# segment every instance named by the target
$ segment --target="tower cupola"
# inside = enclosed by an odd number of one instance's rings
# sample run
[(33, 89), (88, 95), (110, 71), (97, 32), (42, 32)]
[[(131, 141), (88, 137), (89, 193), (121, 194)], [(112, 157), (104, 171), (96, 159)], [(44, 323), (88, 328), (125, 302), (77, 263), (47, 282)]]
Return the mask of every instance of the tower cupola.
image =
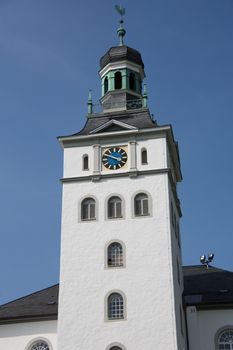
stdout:
[(121, 16), (120, 25), (117, 31), (119, 38), (119, 45), (110, 48), (100, 59), (100, 69), (99, 74), (101, 78), (102, 88), (102, 96), (100, 100), (104, 111), (125, 110), (135, 108), (139, 108), (144, 107), (142, 91), (142, 83), (145, 76), (144, 67), (140, 52), (124, 44), (123, 39), (126, 32), (123, 26), (123, 21)]

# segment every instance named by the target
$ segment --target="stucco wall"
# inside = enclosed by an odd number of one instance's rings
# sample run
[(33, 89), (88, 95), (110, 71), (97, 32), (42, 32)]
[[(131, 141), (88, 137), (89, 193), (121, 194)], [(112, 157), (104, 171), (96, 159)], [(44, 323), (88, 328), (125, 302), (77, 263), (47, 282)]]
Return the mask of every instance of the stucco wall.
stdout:
[[(167, 168), (166, 145), (166, 141), (165, 137), (150, 139), (145, 136), (143, 142), (141, 142), (142, 136), (136, 141), (136, 154), (137, 170), (160, 169)], [(77, 177), (89, 175), (93, 174), (94, 166), (94, 151), (92, 145), (88, 145), (85, 143), (76, 147), (66, 148), (64, 150), (64, 178), (68, 177)], [(123, 168), (114, 171), (114, 173), (125, 172), (129, 170), (131, 154), (128, 140), (128, 136), (126, 140), (120, 138), (116, 142), (110, 139), (106, 141), (102, 141), (101, 148), (109, 147), (114, 146), (123, 146), (128, 147), (128, 159), (127, 163)], [(144, 146), (147, 150), (148, 156), (148, 165), (141, 165), (141, 150)], [(89, 170), (83, 170), (82, 162), (82, 158), (85, 153), (89, 156)], [(101, 166), (100, 169), (104, 173), (106, 173), (106, 169)], [(100, 149), (100, 156), (102, 155), (102, 151)]]
[(201, 350), (215, 350), (215, 336), (218, 331), (220, 328), (229, 326), (233, 327), (233, 310), (209, 310), (207, 311), (198, 311), (198, 326), (200, 337), (200, 342)]
[[(95, 183), (88, 182), (64, 184), (63, 193), (62, 237), (61, 248), (61, 268), (59, 314), (59, 349), (66, 350), (76, 349), (78, 343), (81, 348), (93, 348), (104, 349), (113, 342), (120, 342), (128, 349), (140, 349), (153, 350), (156, 343), (159, 349), (177, 349), (174, 308), (173, 281), (171, 266), (172, 262), (170, 241), (168, 191), (168, 174), (160, 175), (156, 174), (132, 179), (128, 177), (123, 178), (107, 179)], [(108, 292), (115, 289), (124, 291), (127, 301), (127, 320), (105, 322), (105, 297)], [(108, 242), (115, 239), (123, 241), (126, 247), (126, 268), (120, 269), (105, 269), (104, 262), (105, 247)], [(106, 198), (112, 193), (119, 194), (125, 199), (125, 219), (113, 220), (106, 220), (105, 215)], [(132, 203), (134, 195), (138, 191), (145, 191), (151, 194), (152, 200), (152, 209), (150, 217), (133, 218)], [(97, 200), (98, 213), (96, 221), (84, 222), (79, 222), (79, 203), (84, 196), (92, 194)]]
[(229, 327), (233, 328), (233, 310), (231, 309), (213, 310), (199, 311), (193, 306), (187, 308), (187, 324), (188, 328), (189, 344), (190, 350), (217, 350), (215, 341), (216, 335), (221, 329), (225, 327)]
[(42, 339), (46, 340), (51, 346), (51, 350), (57, 350), (57, 321), (56, 320), (52, 321), (32, 322), (10, 324), (6, 325), (0, 325), (0, 350), (28, 350), (28, 346), (33, 340)]
[[(183, 282), (182, 259), (181, 249), (178, 238), (177, 225), (179, 222), (179, 216), (178, 211), (175, 204), (175, 200), (170, 184), (169, 186), (170, 220), (169, 219), (170, 225), (170, 229), (171, 233), (170, 238), (170, 243), (172, 247), (171, 251), (172, 253), (172, 264), (173, 286), (174, 300), (174, 304), (176, 319), (177, 341), (179, 345), (179, 349), (186, 349), (186, 338), (185, 319), (183, 311), (183, 303), (182, 299), (183, 287)], [(172, 220), (171, 206), (171, 202), (173, 207), (173, 218)]]

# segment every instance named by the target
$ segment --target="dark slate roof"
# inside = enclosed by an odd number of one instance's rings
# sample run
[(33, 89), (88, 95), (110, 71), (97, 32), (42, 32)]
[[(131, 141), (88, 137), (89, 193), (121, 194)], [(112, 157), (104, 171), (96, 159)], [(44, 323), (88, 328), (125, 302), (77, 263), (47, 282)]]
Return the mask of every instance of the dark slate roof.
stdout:
[(10, 302), (6, 304), (0, 306), (0, 323), (6, 323), (10, 322), (23, 321), (36, 320), (41, 318), (46, 319), (56, 319), (58, 312), (58, 299), (59, 285), (58, 284), (31, 294)]
[(183, 268), (184, 278), (184, 304), (189, 305), (196, 305), (202, 307), (208, 307), (208, 305), (229, 304), (233, 304), (233, 272), (231, 272), (210, 266), (208, 269), (202, 265), (196, 266), (186, 266)]
[[(186, 306), (191, 305), (195, 305), (200, 308), (202, 307), (211, 308), (217, 306), (233, 305), (233, 272), (227, 271), (210, 266), (208, 270), (205, 266), (183, 266), (184, 280), (184, 303)], [(39, 291), (29, 295), (0, 306), (0, 323), (6, 323), (42, 319), (56, 319), (58, 312), (58, 300), (59, 284)]]
[(125, 45), (121, 46), (112, 47), (101, 57), (100, 62), (100, 69), (104, 68), (108, 63), (126, 60), (130, 61), (139, 65), (144, 69), (144, 65), (142, 60), (141, 55), (138, 51)]
[[(129, 111), (105, 113), (92, 116), (88, 118), (86, 123), (83, 129), (79, 132), (68, 136), (83, 135), (87, 135), (97, 128), (114, 119), (121, 122), (137, 128), (138, 129), (142, 129), (155, 128), (157, 125), (150, 115), (148, 109), (143, 109), (139, 110), (134, 110)], [(109, 132), (110, 130), (105, 129)]]

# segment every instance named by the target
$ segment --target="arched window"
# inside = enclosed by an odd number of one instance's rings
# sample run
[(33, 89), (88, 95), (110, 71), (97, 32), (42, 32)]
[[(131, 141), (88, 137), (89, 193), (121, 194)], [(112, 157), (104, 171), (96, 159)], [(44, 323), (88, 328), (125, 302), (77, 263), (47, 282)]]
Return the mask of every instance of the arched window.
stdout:
[(50, 350), (48, 343), (43, 340), (38, 340), (32, 344), (29, 349), (30, 350)]
[(119, 319), (123, 319), (124, 317), (124, 301), (123, 296), (119, 293), (113, 293), (109, 295), (108, 300), (108, 319), (110, 320)]
[(116, 196), (112, 196), (108, 201), (108, 218), (112, 219), (113, 218), (121, 218), (122, 216), (122, 202), (121, 198), (120, 198)]
[(108, 90), (108, 77), (106, 76), (104, 80), (104, 95)]
[(88, 170), (89, 169), (88, 160), (88, 155), (83, 155), (83, 170)]
[(113, 242), (108, 246), (107, 253), (107, 263), (108, 267), (123, 267), (123, 249), (122, 245), (118, 242)]
[(134, 212), (135, 216), (144, 216), (149, 215), (149, 204), (148, 197), (145, 193), (141, 193), (137, 195), (136, 194), (134, 201)]
[(217, 343), (217, 349), (220, 350), (225, 350), (225, 349), (229, 350), (233, 350), (233, 329), (225, 329), (225, 330), (221, 332), (218, 338)]
[(114, 346), (109, 349), (110, 350), (121, 350), (123, 349), (117, 346)]
[(147, 164), (147, 151), (144, 147), (141, 151), (141, 163), (143, 164)]
[(121, 89), (122, 87), (122, 78), (121, 71), (120, 73), (119, 71), (115, 73), (114, 76), (115, 89)]
[(130, 73), (129, 78), (129, 84), (130, 90), (136, 91), (135, 90), (135, 74), (134, 73)]
[(81, 206), (81, 219), (84, 220), (91, 220), (95, 219), (96, 216), (95, 211), (95, 204), (96, 204), (94, 199), (92, 198), (86, 198), (82, 201)]

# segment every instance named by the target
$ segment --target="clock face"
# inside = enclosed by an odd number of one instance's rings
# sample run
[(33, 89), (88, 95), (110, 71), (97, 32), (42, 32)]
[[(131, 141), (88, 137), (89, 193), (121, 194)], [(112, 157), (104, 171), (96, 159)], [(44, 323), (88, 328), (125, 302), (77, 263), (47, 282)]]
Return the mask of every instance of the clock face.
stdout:
[(127, 155), (126, 151), (122, 148), (118, 147), (111, 147), (104, 151), (104, 152), (102, 156), (102, 162), (104, 166), (105, 167), (110, 170), (114, 170), (122, 168), (127, 162)]

